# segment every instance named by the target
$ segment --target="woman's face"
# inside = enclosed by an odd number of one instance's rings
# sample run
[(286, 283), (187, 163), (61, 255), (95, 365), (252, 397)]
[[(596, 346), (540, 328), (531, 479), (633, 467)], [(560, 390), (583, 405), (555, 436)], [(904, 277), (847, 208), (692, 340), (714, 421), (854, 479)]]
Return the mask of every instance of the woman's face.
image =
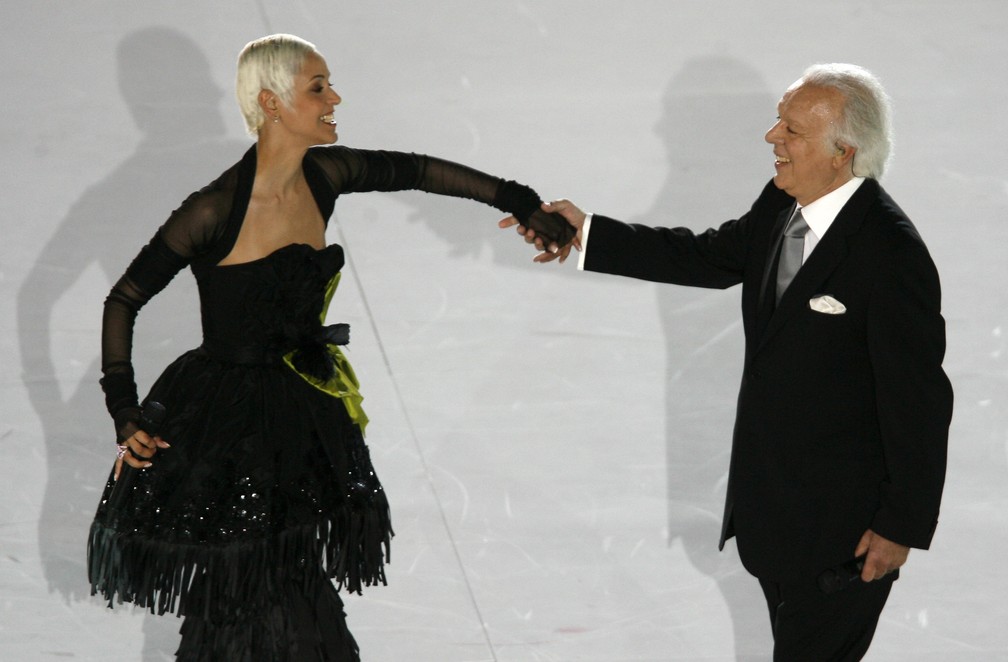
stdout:
[(336, 125), (333, 115), (335, 106), (341, 102), (341, 98), (331, 86), (329, 81), (330, 73), (324, 59), (318, 54), (310, 53), (305, 57), (301, 70), (294, 78), (293, 94), (290, 105), (281, 107), (279, 111), (280, 122), (287, 131), (304, 141), (308, 146), (334, 143), (337, 139)]

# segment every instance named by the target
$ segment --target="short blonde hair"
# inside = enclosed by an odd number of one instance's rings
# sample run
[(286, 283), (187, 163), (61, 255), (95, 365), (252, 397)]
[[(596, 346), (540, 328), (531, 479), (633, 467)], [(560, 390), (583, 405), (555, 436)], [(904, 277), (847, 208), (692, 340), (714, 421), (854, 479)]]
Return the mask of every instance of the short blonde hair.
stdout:
[(314, 44), (291, 34), (273, 34), (252, 41), (245, 45), (238, 57), (236, 80), (236, 95), (248, 132), (255, 136), (266, 119), (258, 101), (259, 92), (269, 90), (275, 93), (285, 105), (289, 105), (293, 97), (294, 77), (301, 69), (307, 55), (318, 52)]

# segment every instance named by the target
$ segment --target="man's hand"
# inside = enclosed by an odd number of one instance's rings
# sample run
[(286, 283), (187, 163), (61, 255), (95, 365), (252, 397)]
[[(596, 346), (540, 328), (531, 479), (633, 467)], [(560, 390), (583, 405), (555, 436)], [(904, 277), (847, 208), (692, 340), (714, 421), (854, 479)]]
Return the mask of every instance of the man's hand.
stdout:
[(869, 529), (863, 535), (856, 548), (854, 556), (866, 555), (861, 577), (863, 581), (867, 582), (880, 579), (889, 573), (899, 568), (906, 562), (910, 548), (891, 541), (875, 533)]
[(526, 243), (534, 244), (537, 250), (542, 251), (534, 258), (535, 262), (542, 263), (549, 262), (559, 258), (560, 264), (566, 260), (572, 247), (581, 250), (582, 230), (586, 216), (584, 212), (568, 200), (560, 200), (542, 204), (542, 210), (548, 213), (558, 213), (577, 229), (575, 237), (570, 243), (563, 247), (559, 247), (554, 244), (546, 246), (540, 237), (536, 236), (535, 232), (523, 225), (513, 216), (502, 219), (498, 224), (500, 228), (505, 229), (509, 227), (517, 226), (517, 232), (525, 238)]

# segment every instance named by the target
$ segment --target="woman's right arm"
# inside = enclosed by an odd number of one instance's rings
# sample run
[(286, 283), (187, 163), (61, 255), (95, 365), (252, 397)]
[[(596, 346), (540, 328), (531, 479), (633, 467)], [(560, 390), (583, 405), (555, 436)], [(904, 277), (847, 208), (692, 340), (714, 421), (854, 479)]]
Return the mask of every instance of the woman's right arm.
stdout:
[(101, 380), (107, 408), (114, 421), (117, 439), (120, 444), (136, 431), (140, 408), (132, 358), (134, 324), (139, 310), (199, 254), (206, 251), (219, 237), (227, 209), (221, 206), (230, 197), (205, 191), (189, 197), (158, 230), (148, 244), (142, 249), (112, 288), (104, 303), (102, 330), (101, 365), (103, 376)]
[(134, 259), (123, 275), (112, 288), (104, 303), (102, 330), (102, 352), (101, 365), (103, 376), (100, 382), (105, 395), (106, 406), (114, 421), (118, 444), (136, 432), (140, 409), (132, 361), (132, 343), (134, 326), (138, 311), (160, 291), (188, 264), (188, 260), (169, 249), (159, 231)]

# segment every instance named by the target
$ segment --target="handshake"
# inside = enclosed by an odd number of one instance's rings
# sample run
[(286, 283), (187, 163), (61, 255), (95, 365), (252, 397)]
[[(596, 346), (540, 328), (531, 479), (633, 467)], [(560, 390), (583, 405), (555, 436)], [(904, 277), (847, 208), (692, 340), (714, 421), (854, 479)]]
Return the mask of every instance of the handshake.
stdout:
[(526, 243), (533, 244), (540, 253), (534, 258), (535, 262), (544, 263), (559, 259), (561, 264), (567, 259), (572, 247), (582, 250), (582, 230), (587, 216), (584, 212), (568, 200), (559, 200), (542, 204), (541, 209), (533, 211), (525, 223), (513, 216), (502, 219), (498, 224), (501, 229), (516, 227), (518, 234), (524, 237)]

